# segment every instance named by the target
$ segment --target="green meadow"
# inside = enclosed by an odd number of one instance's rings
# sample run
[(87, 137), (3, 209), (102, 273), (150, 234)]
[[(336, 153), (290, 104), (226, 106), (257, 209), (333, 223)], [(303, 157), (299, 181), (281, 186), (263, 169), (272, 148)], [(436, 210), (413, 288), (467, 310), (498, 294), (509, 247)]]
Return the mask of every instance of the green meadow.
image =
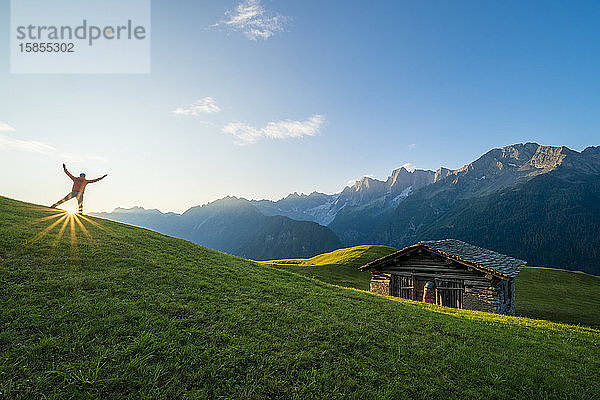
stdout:
[[(600, 277), (578, 272), (557, 269), (536, 267), (525, 267), (516, 280), (516, 315), (565, 323), (600, 328)], [(262, 263), (337, 285), (351, 287), (363, 290), (369, 290), (370, 273), (357, 270), (360, 266), (396, 251), (393, 247), (364, 245), (334, 251), (307, 259), (295, 259), (266, 261)]]
[[(272, 266), (237, 258), (148, 230), (91, 217), (69, 217), (42, 207), (0, 197), (0, 398), (15, 399), (324, 399), (431, 399), (598, 398), (600, 394), (600, 330), (527, 318), (509, 317), (451, 309), (383, 297), (332, 283), (364, 288), (364, 277), (342, 266), (330, 282), (314, 268), (335, 268), (325, 255), (315, 267), (297, 262)], [(364, 263), (347, 249), (346, 265)], [(391, 249), (367, 249), (371, 257), (383, 255)]]

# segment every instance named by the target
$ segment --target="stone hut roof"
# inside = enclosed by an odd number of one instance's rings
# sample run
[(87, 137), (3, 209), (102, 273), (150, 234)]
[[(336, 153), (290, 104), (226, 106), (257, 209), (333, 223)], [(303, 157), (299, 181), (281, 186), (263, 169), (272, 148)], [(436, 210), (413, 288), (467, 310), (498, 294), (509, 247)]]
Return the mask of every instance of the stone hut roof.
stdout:
[(377, 269), (400, 256), (411, 252), (419, 248), (425, 248), (446, 258), (451, 259), (463, 264), (503, 278), (514, 278), (523, 268), (527, 262), (487, 249), (483, 248), (455, 239), (422, 241), (414, 245), (405, 248), (382, 258), (372, 261), (359, 269), (364, 270)]

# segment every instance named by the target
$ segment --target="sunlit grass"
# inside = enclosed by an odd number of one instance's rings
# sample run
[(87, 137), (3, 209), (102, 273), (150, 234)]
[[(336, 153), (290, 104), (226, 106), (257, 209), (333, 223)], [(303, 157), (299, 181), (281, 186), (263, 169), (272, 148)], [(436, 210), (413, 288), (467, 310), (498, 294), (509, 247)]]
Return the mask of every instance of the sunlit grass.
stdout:
[(65, 230), (69, 222), (69, 218), (62, 218), (63, 223), (59, 230), (59, 231), (53, 242), (52, 246), (53, 248), (57, 246), (64, 233)]
[[(428, 399), (599, 398), (600, 390), (597, 373), (600, 363), (600, 332), (578, 329), (566, 325), (428, 306), (407, 301), (395, 301), (358, 290), (342, 288), (280, 269), (237, 258), (148, 230), (89, 217), (60, 217), (33, 224), (53, 211), (0, 197), (0, 397), (11, 399), (318, 399)], [(71, 230), (77, 239), (78, 259), (75, 267), (71, 262)], [(59, 221), (33, 244), (29, 240)], [(77, 221), (89, 231), (90, 241)]]
[(379, 258), (389, 255), (397, 250), (391, 247), (375, 245), (361, 245), (337, 250), (305, 259), (287, 259), (267, 261), (261, 261), (261, 263), (275, 266), (279, 268), (291, 271), (337, 285), (365, 290), (369, 290), (370, 272), (359, 271), (359, 267)]
[(387, 246), (362, 245), (351, 247), (340, 249), (331, 252), (318, 255), (310, 258), (302, 259), (285, 259), (279, 260), (261, 261), (261, 263), (272, 264), (294, 265), (301, 266), (315, 266), (338, 265), (341, 263), (347, 264), (352, 262), (359, 263), (367, 258), (370, 260), (374, 257), (382, 257), (398, 250)]
[[(32, 246), (45, 236), (52, 232), (55, 227), (61, 226), (53, 239), (51, 247), (54, 248), (58, 245), (67, 227), (69, 228), (70, 258), (70, 262), (74, 264), (79, 263), (78, 246), (78, 234), (83, 234), (91, 244), (96, 245), (95, 241), (90, 231), (85, 225), (97, 227), (108, 233), (108, 230), (99, 223), (94, 221), (79, 213), (76, 208), (69, 208), (65, 209), (56, 209), (50, 210), (51, 215), (34, 219), (31, 223), (33, 225), (42, 225), (42, 229), (26, 242), (28, 246)], [(39, 211), (46, 212), (49, 210), (41, 207)]]

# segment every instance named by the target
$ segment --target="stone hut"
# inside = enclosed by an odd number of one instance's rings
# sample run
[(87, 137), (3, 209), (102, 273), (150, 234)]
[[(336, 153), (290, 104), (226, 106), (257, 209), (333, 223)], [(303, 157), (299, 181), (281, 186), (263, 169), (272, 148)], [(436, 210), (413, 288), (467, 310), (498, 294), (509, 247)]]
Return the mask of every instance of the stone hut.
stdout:
[(444, 306), (510, 315), (514, 315), (515, 301), (515, 278), (527, 262), (455, 239), (440, 240), (423, 241), (365, 265), (359, 269), (371, 271), (370, 291), (384, 295), (429, 302)]

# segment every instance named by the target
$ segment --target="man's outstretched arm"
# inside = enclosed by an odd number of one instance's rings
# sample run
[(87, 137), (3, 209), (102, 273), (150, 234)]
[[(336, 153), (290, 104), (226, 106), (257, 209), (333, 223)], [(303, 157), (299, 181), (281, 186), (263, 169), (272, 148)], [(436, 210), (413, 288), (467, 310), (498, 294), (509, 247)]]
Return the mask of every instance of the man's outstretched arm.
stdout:
[(101, 177), (91, 180), (88, 181), (88, 183), (92, 183), (97, 182), (103, 179), (108, 175), (106, 174)]
[(62, 164), (64, 172), (73, 180), (76, 178), (67, 170), (65, 163), (64, 165), (64, 163)]

